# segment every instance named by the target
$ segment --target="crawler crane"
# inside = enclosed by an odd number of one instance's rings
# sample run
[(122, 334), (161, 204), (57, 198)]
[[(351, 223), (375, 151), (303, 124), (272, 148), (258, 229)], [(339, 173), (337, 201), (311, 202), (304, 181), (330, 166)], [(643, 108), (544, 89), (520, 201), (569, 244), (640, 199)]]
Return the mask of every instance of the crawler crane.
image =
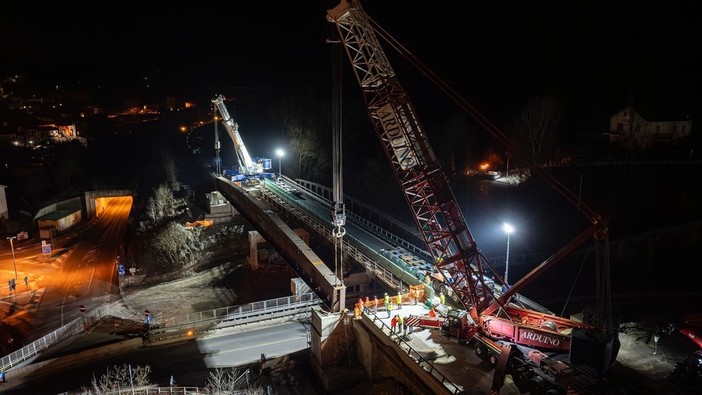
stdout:
[[(389, 41), (388, 35), (374, 23), (362, 8), (359, 1), (342, 1), (327, 13), (327, 21), (334, 23), (362, 92), (369, 115), (377, 135), (435, 265), (461, 303), (464, 310), (455, 312), (449, 320), (454, 336), (463, 341), (475, 341), (477, 354), (493, 355), (496, 366), (494, 389), (498, 391), (505, 372), (511, 366), (518, 372), (515, 361), (533, 361), (532, 366), (553, 364), (543, 352), (570, 353), (572, 361), (588, 351), (581, 351), (590, 347), (577, 340), (580, 351), (576, 350), (572, 334), (582, 332), (610, 336), (612, 328), (609, 318), (608, 266), (599, 272), (603, 278), (601, 307), (604, 312), (599, 318), (598, 325), (572, 320), (519, 307), (510, 302), (512, 296), (587, 240), (593, 239), (606, 244), (607, 233), (606, 220), (585, 205), (550, 174), (535, 166), (531, 170), (541, 176), (586, 215), (591, 225), (574, 240), (546, 260), (502, 294), (497, 295), (486, 279), (493, 277), (501, 283), (507, 285), (479, 250), (454, 196), (448, 180), (439, 163), (408, 94), (401, 85), (378, 40), (379, 35)], [(527, 157), (504, 134), (445, 84), (443, 89), (517, 157)], [(514, 360), (520, 347), (542, 353)], [(606, 365), (614, 361), (613, 355), (603, 355)], [(562, 373), (566, 370), (553, 367), (553, 371)], [(425, 68), (423, 73), (432, 76), (431, 71)], [(395, 48), (403, 49), (401, 45), (392, 43)]]

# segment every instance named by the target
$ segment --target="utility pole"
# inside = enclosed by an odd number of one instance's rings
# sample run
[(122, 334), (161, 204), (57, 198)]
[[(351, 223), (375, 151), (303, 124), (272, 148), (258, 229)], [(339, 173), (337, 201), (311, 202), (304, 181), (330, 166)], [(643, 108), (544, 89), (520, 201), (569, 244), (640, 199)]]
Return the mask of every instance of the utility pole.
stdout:
[(219, 139), (217, 119), (215, 105), (213, 102), (213, 118), (214, 128), (215, 150), (215, 155), (216, 153), (215, 160), (216, 172), (217, 176), (221, 176), (220, 152), (221, 144)]
[[(343, 280), (343, 274), (344, 270), (343, 261), (343, 237), (346, 233), (344, 226), (346, 221), (343, 187), (342, 119), (341, 115), (342, 109), (342, 97), (341, 93), (342, 89), (341, 73), (342, 65), (342, 55), (340, 41), (327, 40), (326, 42), (332, 45), (331, 52), (332, 74), (331, 121), (332, 125), (333, 163), (332, 169), (333, 177), (333, 201), (331, 211), (331, 223), (334, 228), (332, 232), (334, 239), (335, 269), (335, 274), (339, 283), (334, 287), (344, 287)], [(344, 302), (342, 299), (340, 309), (344, 308)]]
[(16, 260), (13, 242), (14, 239), (16, 239), (16, 236), (7, 237), (7, 238), (10, 242), (11, 246), (13, 260), (15, 275), (15, 281), (17, 281), (18, 277), (16, 264)]

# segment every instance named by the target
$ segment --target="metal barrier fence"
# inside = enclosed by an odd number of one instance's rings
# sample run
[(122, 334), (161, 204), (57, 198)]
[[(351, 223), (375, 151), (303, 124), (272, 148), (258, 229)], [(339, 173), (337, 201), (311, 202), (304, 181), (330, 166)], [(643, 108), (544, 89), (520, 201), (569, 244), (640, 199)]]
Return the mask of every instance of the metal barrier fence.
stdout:
[[(175, 328), (218, 321), (225, 323), (216, 329), (260, 320), (300, 314), (309, 307), (323, 303), (314, 292), (305, 294), (249, 303), (245, 305), (221, 308), (169, 318), (151, 323), (156, 327), (161, 326), (157, 331), (165, 333)], [(6, 372), (40, 353), (55, 344), (72, 336), (81, 334), (85, 332), (85, 325), (84, 316), (70, 322), (62, 327), (3, 357), (0, 361), (0, 371)], [(112, 305), (106, 302), (90, 310), (88, 314), (99, 317), (96, 320), (109, 315)]]
[(307, 319), (311, 319), (311, 307), (323, 304), (322, 300), (314, 293), (304, 294), (250, 303), (245, 305), (222, 308), (179, 316), (160, 321), (151, 327), (149, 334), (145, 341), (144, 345), (176, 339), (189, 338), (193, 333), (203, 331), (212, 331), (265, 320), (280, 319), (285, 319), (286, 321)]
[(200, 323), (217, 321), (222, 322), (231, 322), (231, 326), (237, 324), (241, 320), (254, 317), (258, 320), (266, 316), (273, 315), (277, 313), (293, 312), (297, 310), (315, 305), (321, 304), (322, 300), (314, 293), (305, 293), (307, 294), (296, 295), (261, 301), (254, 302), (243, 305), (220, 308), (173, 317), (157, 322), (167, 327), (191, 325)]
[[(64, 393), (60, 395), (99, 395), (144, 395), (167, 394), (177, 395), (198, 394), (213, 394), (208, 389), (196, 387), (154, 387), (151, 386), (147, 387), (138, 387), (107, 391), (94, 392), (90, 390)], [(234, 391), (230, 394), (245, 394), (245, 390)]]

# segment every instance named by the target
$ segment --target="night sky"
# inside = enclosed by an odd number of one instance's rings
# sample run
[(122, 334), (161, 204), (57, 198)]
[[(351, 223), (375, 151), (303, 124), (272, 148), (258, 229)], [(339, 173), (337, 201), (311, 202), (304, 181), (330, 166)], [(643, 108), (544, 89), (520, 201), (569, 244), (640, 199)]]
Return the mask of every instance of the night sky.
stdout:
[[(497, 126), (512, 122), (525, 102), (538, 95), (554, 96), (562, 106), (563, 128), (573, 132), (603, 133), (611, 115), (629, 104), (677, 119), (689, 115), (693, 121), (693, 136), (702, 114), (702, 47), (699, 40), (700, 18), (691, 1), (511, 2), (365, 0), (362, 4), (367, 14)], [(266, 136), (281, 136), (272, 123), (266, 98), (311, 91), (327, 98), (331, 93), (331, 72), (326, 11), (339, 3), (335, 0), (288, 1), (172, 2), (158, 7), (148, 2), (61, 2), (45, 3), (12, 1), (4, 4), (0, 13), (0, 77), (17, 72), (54, 86), (93, 86), (150, 85), (162, 97), (169, 95), (208, 102), (216, 93), (237, 98), (236, 111), (232, 111), (252, 155), (272, 156), (276, 144), (256, 145)], [(421, 120), (428, 126), (444, 115), (460, 111), (442, 92), (386, 46), (386, 51), (402, 85), (407, 89)], [(344, 58), (345, 102), (361, 102), (360, 94)], [(680, 217), (687, 215), (676, 195), (697, 197), (684, 190), (671, 197), (672, 203), (654, 206), (660, 213), (675, 207)], [(631, 206), (629, 215), (647, 218), (649, 209)], [(634, 189), (630, 198), (644, 200), (651, 196)], [(523, 248), (515, 236), (515, 252)], [(689, 177), (675, 184), (685, 188)], [(433, 128), (426, 128), (431, 140)], [(666, 188), (658, 189), (671, 196)]]
[[(619, 2), (454, 2), (370, 1), (361, 2), (370, 16), (469, 101), (495, 118), (511, 117), (526, 100), (541, 93), (559, 97), (572, 117), (608, 116), (630, 101), (671, 108), (678, 112), (699, 113), (701, 49), (695, 33), (699, 31), (699, 14), (692, 11), (692, 2), (673, 1)], [(326, 82), (329, 69), (326, 10), (335, 6), (338, 0), (287, 2), (189, 2), (159, 6), (142, 2), (101, 3), (97, 2), (39, 4), (14, 1), (4, 5), (0, 18), (0, 73), (30, 73), (46, 81), (64, 84), (77, 81), (106, 84), (144, 77), (161, 80), (165, 89), (191, 95), (217, 88), (266, 89), (274, 93)], [(425, 95), (442, 96), (402, 60), (386, 50), (400, 79), (420, 108)]]

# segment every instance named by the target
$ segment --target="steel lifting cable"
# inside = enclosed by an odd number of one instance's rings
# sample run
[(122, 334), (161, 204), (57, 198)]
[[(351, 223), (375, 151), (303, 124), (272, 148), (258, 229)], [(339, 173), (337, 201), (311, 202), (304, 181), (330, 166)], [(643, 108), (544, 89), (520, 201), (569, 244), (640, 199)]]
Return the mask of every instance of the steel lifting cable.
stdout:
[(331, 219), (333, 227), (332, 234), (334, 237), (334, 257), (336, 281), (340, 281), (343, 285), (343, 236), (347, 233), (343, 226), (345, 223), (345, 212), (343, 200), (343, 174), (342, 139), (341, 135), (342, 127), (341, 113), (342, 109), (341, 94), (342, 86), (341, 81), (342, 58), (341, 47), (338, 40), (327, 40), (328, 43), (333, 45), (331, 50), (332, 84), (331, 101), (333, 153), (333, 196), (334, 200), (331, 212)]

